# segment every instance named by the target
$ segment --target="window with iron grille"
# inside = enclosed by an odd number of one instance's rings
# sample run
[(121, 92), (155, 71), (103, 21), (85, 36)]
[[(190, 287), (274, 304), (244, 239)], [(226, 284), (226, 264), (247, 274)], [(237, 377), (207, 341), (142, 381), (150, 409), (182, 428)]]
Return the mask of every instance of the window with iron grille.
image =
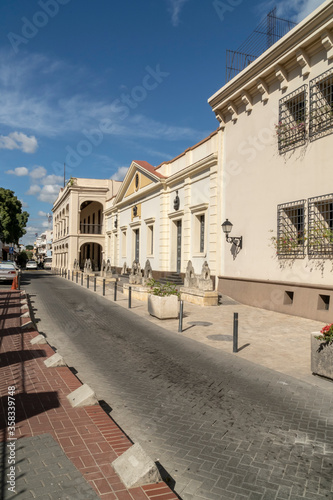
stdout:
[(310, 106), (309, 129), (309, 133), (310, 137), (322, 136), (333, 132), (333, 68), (314, 79), (310, 81)]
[(333, 252), (333, 193), (317, 197), (309, 198), (308, 203), (308, 254), (313, 257), (318, 256), (332, 256)]
[(278, 205), (277, 214), (277, 236), (276, 243), (277, 255), (281, 257), (292, 257), (300, 258), (304, 257), (305, 239), (305, 200), (299, 200), (297, 201)]
[(276, 131), (278, 138), (278, 148), (280, 152), (284, 152), (294, 147), (300, 146), (305, 144), (306, 134), (306, 117), (307, 95), (307, 87), (305, 85), (279, 100), (279, 122), (276, 126)]

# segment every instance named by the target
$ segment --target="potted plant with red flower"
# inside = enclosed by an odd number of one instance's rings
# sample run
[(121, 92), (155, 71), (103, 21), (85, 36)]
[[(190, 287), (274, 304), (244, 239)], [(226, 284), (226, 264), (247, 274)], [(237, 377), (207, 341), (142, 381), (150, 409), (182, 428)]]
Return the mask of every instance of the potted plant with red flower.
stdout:
[(317, 374), (328, 378), (333, 379), (333, 322), (323, 327), (320, 332), (320, 335), (316, 334), (312, 334), (311, 353), (311, 369), (314, 374)]

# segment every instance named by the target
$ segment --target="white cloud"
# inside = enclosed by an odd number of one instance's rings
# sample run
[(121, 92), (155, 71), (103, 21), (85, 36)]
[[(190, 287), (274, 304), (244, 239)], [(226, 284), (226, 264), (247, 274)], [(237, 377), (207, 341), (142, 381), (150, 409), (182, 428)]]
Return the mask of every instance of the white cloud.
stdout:
[(41, 201), (53, 204), (56, 199), (58, 196), (61, 186), (56, 184), (52, 185), (48, 184), (49, 185), (44, 185), (40, 191), (38, 198)]
[(29, 172), (27, 168), (25, 167), (18, 167), (13, 170), (9, 170), (4, 173), (17, 176), (24, 176), (28, 175)]
[(121, 181), (123, 180), (128, 170), (128, 167), (124, 166), (120, 167), (118, 169), (111, 177), (112, 180)]
[(277, 8), (277, 16), (286, 19), (288, 19), (297, 23), (301, 21), (323, 3), (323, 0), (282, 0), (279, 2), (273, 2), (262, 4), (261, 3), (261, 7), (264, 8), (266, 13), (270, 5), (271, 7), (276, 6)]
[(178, 26), (179, 22), (180, 22), (179, 18), (180, 12), (183, 6), (188, 0), (168, 0), (169, 8), (169, 10), (171, 14), (171, 20), (172, 24), (174, 27)]
[[(44, 167), (36, 164), (30, 172), (26, 168), (25, 174), (30, 176), (32, 183), (30, 187), (26, 193), (26, 195), (36, 196), (38, 200), (52, 204), (53, 204), (59, 193), (62, 184), (63, 178), (59, 176), (53, 174), (47, 175), (47, 171)], [(47, 213), (41, 210), (37, 213), (41, 217), (46, 217)]]
[(29, 137), (25, 134), (21, 132), (13, 132), (6, 136), (0, 135), (0, 149), (7, 149), (12, 150), (17, 149), (21, 150), (26, 153), (34, 153), (39, 145), (35, 136), (31, 136)]
[(24, 202), (25, 201), (20, 200), (23, 208), (28, 208), (29, 207), (28, 203)]
[(31, 185), (29, 189), (25, 194), (28, 195), (34, 195), (38, 194), (41, 190), (41, 187), (37, 185)]
[(30, 234), (38, 232), (39, 229), (36, 227), (32, 226), (28, 226), (24, 229), (26, 229), (27, 234)]
[(58, 185), (62, 183), (63, 183), (63, 177), (52, 174), (53, 175), (48, 175), (44, 177), (41, 181), (43, 185), (52, 184), (50, 185), (54, 184)]
[(44, 167), (40, 166), (35, 166), (31, 172), (29, 173), (30, 177), (37, 180), (42, 178), (43, 176), (44, 178), (47, 173), (47, 171)]
[(124, 135), (128, 138), (133, 137), (170, 140), (170, 141), (186, 139), (196, 142), (201, 140), (205, 137), (209, 135), (212, 131), (199, 131), (189, 127), (182, 127), (165, 124), (148, 118), (146, 116), (137, 114), (128, 119), (127, 126), (123, 125), (118, 131), (113, 131), (113, 135)]
[(40, 211), (39, 210), (38, 215), (42, 217), (47, 216), (47, 213), (42, 211)]
[[(75, 82), (68, 80), (67, 72), (62, 71), (62, 64), (53, 64), (53, 60), (36, 56), (9, 58), (0, 51), (0, 123), (6, 126), (30, 130), (39, 135), (52, 137), (59, 136), (64, 136), (68, 137), (68, 133), (78, 133), (85, 140), (85, 133), (90, 134), (96, 132), (103, 123), (108, 122), (107, 128), (110, 135), (131, 138), (154, 138), (169, 140), (188, 139), (196, 141), (204, 138), (204, 132), (187, 128), (174, 127), (174, 133), (171, 127), (138, 114), (124, 104), (125, 114), (120, 112), (119, 102), (122, 98), (122, 90), (119, 95), (114, 95), (109, 99), (102, 99), (96, 100), (85, 93), (77, 94), (75, 88)], [(46, 66), (54, 66), (54, 77), (46, 87), (41, 88), (35, 76), (40, 74)], [(178, 22), (181, 8), (187, 0), (168, 0), (174, 24)], [(76, 75), (70, 74), (74, 79), (82, 76), (82, 71), (79, 67)], [(141, 76), (138, 80), (133, 82), (133, 87), (142, 83)], [(103, 137), (108, 137), (104, 126)], [(157, 125), (158, 133), (154, 130)]]
[(48, 221), (44, 221), (43, 223), (42, 221), (42, 227), (44, 227), (48, 228), (49, 226), (49, 225)]

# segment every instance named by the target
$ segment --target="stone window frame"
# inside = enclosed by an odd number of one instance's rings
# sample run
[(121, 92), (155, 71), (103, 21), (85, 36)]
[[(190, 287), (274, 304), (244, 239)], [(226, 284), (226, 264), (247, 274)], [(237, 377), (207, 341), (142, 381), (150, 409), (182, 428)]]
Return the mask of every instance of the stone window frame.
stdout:
[(147, 258), (151, 258), (154, 257), (155, 245), (155, 217), (151, 217), (153, 218), (145, 219), (147, 237), (146, 250)]
[[(193, 257), (206, 257), (207, 253), (208, 231), (208, 211), (209, 203), (202, 203), (202, 204), (191, 206), (190, 209), (192, 217), (191, 225), (192, 229), (192, 253)], [(202, 236), (201, 217), (204, 216), (204, 233), (203, 250), (201, 250), (202, 246)]]
[(127, 256), (127, 226), (125, 226), (120, 228), (121, 234), (121, 256), (122, 258), (126, 258)]

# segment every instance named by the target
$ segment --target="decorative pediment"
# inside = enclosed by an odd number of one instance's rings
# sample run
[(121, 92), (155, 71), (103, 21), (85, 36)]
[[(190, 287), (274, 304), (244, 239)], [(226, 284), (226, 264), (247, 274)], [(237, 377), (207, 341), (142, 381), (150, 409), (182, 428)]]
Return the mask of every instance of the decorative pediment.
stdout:
[(125, 198), (129, 196), (150, 184), (152, 184), (154, 181), (149, 177), (138, 170), (136, 170), (133, 174), (128, 187), (124, 195), (124, 199)]
[(128, 198), (129, 198), (137, 193), (140, 193), (148, 187), (153, 186), (159, 183), (165, 177), (158, 172), (154, 167), (147, 162), (141, 161), (133, 161), (130, 166), (124, 179), (121, 187), (117, 194), (115, 201), (115, 204), (117, 204)]

